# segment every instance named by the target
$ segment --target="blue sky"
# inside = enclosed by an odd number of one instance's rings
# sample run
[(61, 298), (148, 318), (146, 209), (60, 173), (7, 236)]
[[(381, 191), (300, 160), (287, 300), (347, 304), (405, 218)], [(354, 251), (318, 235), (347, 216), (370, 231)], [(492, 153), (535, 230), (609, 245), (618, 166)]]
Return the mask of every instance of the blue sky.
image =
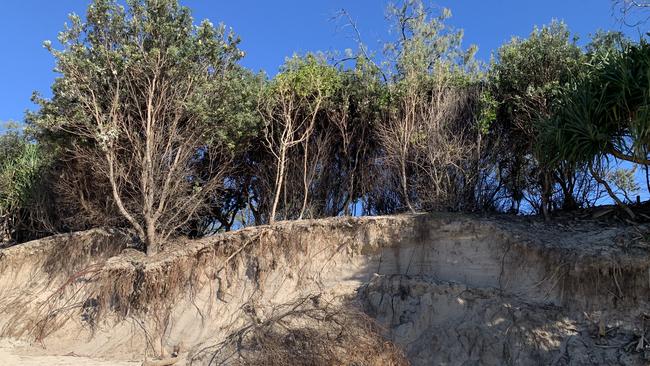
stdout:
[[(192, 8), (196, 21), (207, 18), (216, 23), (223, 22), (234, 29), (242, 38), (242, 48), (248, 53), (242, 64), (255, 70), (264, 70), (273, 75), (285, 57), (295, 52), (341, 50), (354, 47), (350, 31), (330, 19), (338, 10), (345, 8), (356, 20), (366, 44), (379, 51), (383, 40), (390, 39), (383, 13), (388, 0), (276, 0), (272, 1), (256, 0), (227, 1), (223, 0), (181, 0), (182, 4)], [(47, 96), (54, 76), (52, 57), (41, 47), (45, 39), (55, 40), (70, 12), (84, 13), (89, 0), (19, 0), (3, 2), (0, 14), (0, 48), (3, 52), (0, 58), (0, 121), (22, 120), (25, 110), (35, 108), (29, 100), (34, 89)], [(637, 38), (639, 31), (622, 26), (613, 18), (609, 0), (548, 0), (542, 1), (500, 0), (439, 0), (434, 4), (450, 8), (453, 14), (450, 24), (465, 30), (465, 45), (478, 44), (480, 59), (489, 60), (491, 51), (514, 36), (526, 36), (534, 26), (548, 23), (554, 18), (566, 21), (572, 30), (584, 38), (598, 29), (620, 29)]]

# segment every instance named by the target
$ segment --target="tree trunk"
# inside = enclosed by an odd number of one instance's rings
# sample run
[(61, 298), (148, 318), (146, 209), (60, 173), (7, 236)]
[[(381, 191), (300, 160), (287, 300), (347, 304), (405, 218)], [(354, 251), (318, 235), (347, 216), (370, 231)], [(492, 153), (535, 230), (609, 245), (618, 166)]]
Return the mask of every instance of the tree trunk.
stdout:
[(150, 219), (146, 219), (146, 238), (145, 242), (146, 246), (146, 254), (149, 256), (153, 255), (157, 253), (159, 248), (158, 238), (157, 237), (154, 222)]
[(308, 161), (308, 151), (309, 141), (306, 141), (304, 145), (303, 173), (303, 200), (298, 220), (303, 219), (303, 216), (306, 210), (308, 200), (309, 188), (309, 184), (307, 175), (308, 175), (307, 171)]
[(542, 193), (541, 197), (542, 201), (542, 210), (543, 216), (545, 221), (550, 221), (549, 204), (550, 206), (551, 189), (549, 179), (549, 175), (545, 168), (543, 172)]
[(408, 209), (411, 213), (415, 212), (410, 202), (410, 200), (408, 192), (408, 183), (406, 171), (406, 158), (403, 158), (400, 165), (401, 165), (401, 183), (404, 197), (406, 205), (407, 205)]
[(589, 170), (592, 175), (597, 182), (605, 187), (606, 190), (610, 197), (613, 199), (617, 206), (624, 210), (628, 214), (631, 219), (636, 219), (636, 217), (632, 210), (619, 199), (613, 191), (610, 186), (600, 175), (596, 173), (591, 164), (589, 164)]
[(278, 166), (276, 176), (276, 183), (274, 199), (272, 207), (269, 218), (269, 223), (272, 224), (275, 222), (275, 219), (277, 208), (279, 201), (283, 183), (285, 162), (286, 156), (286, 146), (281, 147), (280, 158), (278, 162)]

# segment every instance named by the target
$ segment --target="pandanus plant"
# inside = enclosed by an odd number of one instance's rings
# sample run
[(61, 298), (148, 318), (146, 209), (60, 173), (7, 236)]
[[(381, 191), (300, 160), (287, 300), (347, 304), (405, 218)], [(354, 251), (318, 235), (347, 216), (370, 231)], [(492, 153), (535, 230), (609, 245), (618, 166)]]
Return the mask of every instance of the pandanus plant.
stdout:
[(579, 164), (586, 164), (594, 178), (603, 186), (614, 201), (633, 217), (633, 213), (617, 196), (603, 177), (602, 167), (613, 158), (646, 167), (650, 165), (648, 145), (650, 141), (650, 44), (643, 40), (639, 44), (627, 45), (622, 50), (611, 50), (595, 56), (575, 83), (565, 91), (557, 110), (551, 118), (543, 122), (541, 153), (550, 164), (557, 164), (563, 161)]

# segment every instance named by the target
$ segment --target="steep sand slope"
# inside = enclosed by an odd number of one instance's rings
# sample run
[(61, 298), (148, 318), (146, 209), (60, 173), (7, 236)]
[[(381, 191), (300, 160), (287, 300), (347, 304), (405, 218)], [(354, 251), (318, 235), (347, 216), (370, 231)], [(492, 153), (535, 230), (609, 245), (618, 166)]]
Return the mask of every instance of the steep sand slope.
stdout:
[[(295, 364), (307, 359), (304, 350), (312, 348), (335, 358), (343, 354), (368, 358), (367, 364), (399, 364), (399, 356), (379, 354), (389, 346), (374, 335), (378, 332), (400, 347), (413, 365), (512, 364), (552, 364), (559, 365), (614, 364), (642, 365), (650, 354), (645, 341), (650, 285), (650, 260), (647, 247), (632, 228), (587, 221), (547, 225), (533, 220), (503, 216), (488, 218), (446, 214), (381, 217), (347, 218), (280, 223), (269, 227), (252, 228), (195, 241), (179, 241), (151, 259), (127, 247), (130, 240), (120, 232), (100, 230), (53, 237), (0, 251), (0, 336), (40, 342), (47, 354), (70, 354), (121, 361), (142, 361), (145, 355), (167, 357), (175, 345), (181, 348), (180, 364), (241, 364), (243, 360), (272, 360), (263, 354), (292, 357)], [(358, 347), (367, 349), (366, 355), (353, 354)]]

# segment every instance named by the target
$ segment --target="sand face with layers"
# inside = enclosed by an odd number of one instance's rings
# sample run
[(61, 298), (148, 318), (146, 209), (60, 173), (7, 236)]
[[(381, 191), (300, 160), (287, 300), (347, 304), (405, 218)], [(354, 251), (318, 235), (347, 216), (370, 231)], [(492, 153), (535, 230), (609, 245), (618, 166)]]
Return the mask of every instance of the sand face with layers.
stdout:
[(41, 357), (73, 355), (123, 363), (173, 359), (174, 347), (180, 350), (175, 364), (307, 364), (353, 363), (372, 365), (552, 364), (559, 365), (607, 364), (646, 365), (646, 315), (650, 289), (650, 255), (631, 227), (591, 221), (545, 224), (534, 219), (505, 216), (484, 217), (454, 214), (426, 214), (397, 216), (308, 220), (251, 228), (194, 241), (180, 240), (151, 258), (129, 248), (128, 235), (116, 230), (97, 230), (56, 236), (0, 250), (0, 337), (29, 343), (32, 350), (20, 351), (14, 346), (0, 347), (0, 357), (15, 357), (39, 350)]

